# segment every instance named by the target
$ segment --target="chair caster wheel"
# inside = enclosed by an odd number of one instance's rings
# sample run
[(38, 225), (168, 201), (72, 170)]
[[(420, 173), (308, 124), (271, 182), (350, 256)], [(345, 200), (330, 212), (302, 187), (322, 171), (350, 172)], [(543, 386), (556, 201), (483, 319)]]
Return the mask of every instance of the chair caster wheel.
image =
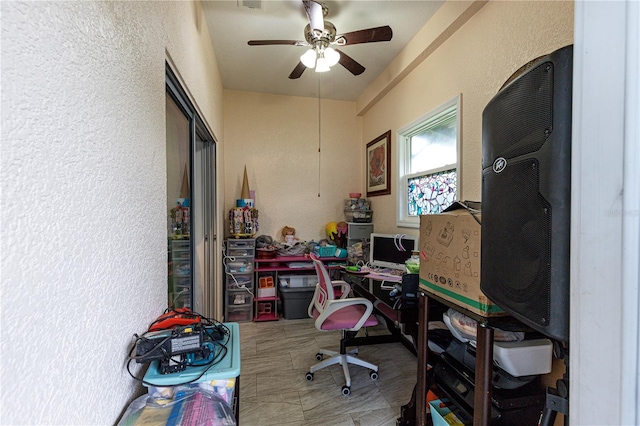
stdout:
[(322, 361), (323, 359), (323, 354), (321, 353), (316, 353), (315, 357), (317, 361)]
[(375, 380), (374, 381), (378, 379), (378, 377), (379, 377), (377, 372), (376, 371), (372, 371), (369, 373), (371, 380)]
[(310, 372), (308, 372), (307, 374), (306, 372), (305, 379), (308, 381), (313, 381), (314, 377), (314, 374)]
[(342, 395), (347, 396), (351, 394), (351, 392), (350, 387), (346, 386), (343, 386), (342, 389)]

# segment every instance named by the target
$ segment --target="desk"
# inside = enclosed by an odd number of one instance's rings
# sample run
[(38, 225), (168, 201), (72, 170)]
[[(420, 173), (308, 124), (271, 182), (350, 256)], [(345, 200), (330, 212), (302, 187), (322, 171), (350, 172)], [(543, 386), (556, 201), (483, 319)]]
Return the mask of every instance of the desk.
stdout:
[[(384, 318), (386, 322), (387, 328), (391, 334), (379, 336), (370, 336), (358, 338), (357, 343), (363, 345), (396, 342), (400, 342), (409, 350), (414, 354), (418, 354), (414, 343), (418, 336), (417, 321), (417, 307), (407, 308), (396, 308), (396, 303), (389, 295), (389, 290), (381, 288), (383, 282), (378, 280), (367, 278), (369, 276), (357, 276), (349, 274), (348, 271), (343, 271), (343, 279), (350, 284), (355, 295), (363, 297), (372, 302), (374, 308), (374, 312)], [(389, 285), (394, 283), (399, 283), (402, 279), (400, 277), (392, 282), (385, 282)], [(413, 341), (407, 338), (407, 335), (412, 336)]]

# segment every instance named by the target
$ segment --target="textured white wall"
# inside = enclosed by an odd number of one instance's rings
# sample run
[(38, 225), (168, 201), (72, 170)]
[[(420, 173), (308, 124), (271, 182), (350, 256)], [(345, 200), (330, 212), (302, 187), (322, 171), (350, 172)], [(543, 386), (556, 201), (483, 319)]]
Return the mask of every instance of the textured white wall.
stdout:
[(123, 368), (133, 333), (141, 333), (166, 306), (166, 243), (165, 108), (164, 63), (168, 53), (183, 72), (182, 77), (202, 99), (197, 99), (207, 121), (221, 134), (221, 86), (210, 41), (200, 35), (198, 9), (192, 2), (1, 2), (2, 36), (2, 73), (1, 218), (2, 224), (1, 255), (1, 424), (113, 424), (139, 388)]
[[(360, 146), (360, 118), (355, 116), (355, 102), (322, 100), (321, 109), (322, 124), (321, 135), (321, 157), (319, 163), (318, 98), (292, 97), (233, 91), (225, 91), (225, 165), (226, 187), (225, 210), (230, 209), (240, 197), (243, 179), (243, 171), (246, 164), (250, 188), (256, 191), (256, 206), (259, 210), (259, 235), (269, 235), (279, 240), (282, 226), (293, 226), (299, 238), (306, 241), (325, 238), (325, 226), (329, 221), (344, 221), (343, 205), (350, 192), (362, 192), (364, 173), (361, 162), (365, 151)], [(225, 234), (229, 233), (226, 225)]]
[[(395, 132), (458, 94), (462, 94), (462, 145), (460, 173), (461, 199), (481, 200), (481, 141), (482, 111), (507, 78), (522, 65), (532, 59), (573, 42), (573, 1), (490, 1), (484, 6), (466, 23), (363, 115), (363, 146), (387, 129), (392, 128), (393, 158), (397, 158)], [(401, 232), (417, 234), (417, 230), (396, 227), (397, 176), (392, 168), (392, 194), (373, 198), (375, 231), (392, 233)], [(451, 19), (446, 13), (452, 7), (458, 7), (458, 2), (443, 5), (433, 19)], [(427, 26), (439, 26), (440, 22), (428, 22)]]

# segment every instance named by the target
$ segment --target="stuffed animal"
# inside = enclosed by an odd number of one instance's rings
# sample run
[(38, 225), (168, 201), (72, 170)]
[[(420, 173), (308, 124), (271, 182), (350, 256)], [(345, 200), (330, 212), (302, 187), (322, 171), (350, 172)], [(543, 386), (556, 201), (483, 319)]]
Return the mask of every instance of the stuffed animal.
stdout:
[(287, 226), (284, 226), (281, 232), (282, 237), (283, 241), (286, 245), (293, 245), (297, 242), (298, 238), (296, 238), (295, 233), (296, 232), (295, 228)]

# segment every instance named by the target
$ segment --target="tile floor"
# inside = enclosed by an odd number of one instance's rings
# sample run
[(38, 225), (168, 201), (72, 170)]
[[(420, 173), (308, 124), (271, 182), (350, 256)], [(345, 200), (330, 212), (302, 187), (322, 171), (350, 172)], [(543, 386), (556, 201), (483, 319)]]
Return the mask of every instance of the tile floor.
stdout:
[[(240, 404), (240, 426), (267, 426), (271, 425), (304, 426), (328, 425), (335, 426), (393, 426), (400, 415), (400, 407), (409, 401), (416, 381), (417, 361), (415, 356), (399, 343), (359, 346), (359, 356), (379, 366), (379, 378), (375, 381), (371, 380), (367, 369), (357, 366), (350, 366), (352, 381), (350, 396), (342, 396), (341, 389), (344, 384), (342, 369), (338, 364), (316, 372), (312, 382), (305, 381), (305, 374), (316, 361), (314, 356), (320, 348), (339, 350), (340, 332), (320, 332), (316, 330), (311, 319), (287, 320), (281, 318), (278, 322), (240, 323), (241, 349)], [(369, 330), (369, 334), (386, 334), (386, 329), (381, 325)]]

